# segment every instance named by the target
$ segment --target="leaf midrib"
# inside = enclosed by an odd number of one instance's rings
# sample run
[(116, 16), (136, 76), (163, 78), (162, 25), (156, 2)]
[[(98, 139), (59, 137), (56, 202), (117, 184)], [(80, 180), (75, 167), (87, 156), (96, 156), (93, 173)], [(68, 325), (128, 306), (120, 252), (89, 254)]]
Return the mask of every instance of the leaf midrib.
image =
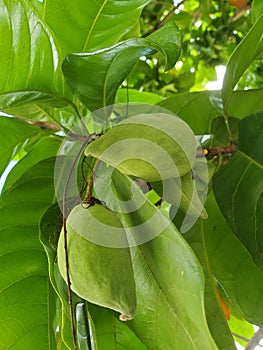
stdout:
[(93, 21), (88, 33), (87, 37), (84, 44), (82, 51), (85, 52), (89, 43), (89, 41), (93, 32), (94, 29), (102, 12), (108, 1), (109, 0), (104, 0), (104, 1), (96, 15), (94, 21)]

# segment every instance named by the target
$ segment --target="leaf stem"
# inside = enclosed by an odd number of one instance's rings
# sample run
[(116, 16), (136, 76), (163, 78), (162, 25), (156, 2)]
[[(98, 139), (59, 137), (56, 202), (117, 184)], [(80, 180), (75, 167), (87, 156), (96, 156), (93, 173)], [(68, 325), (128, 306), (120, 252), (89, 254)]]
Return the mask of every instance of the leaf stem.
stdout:
[(231, 144), (235, 144), (234, 139), (232, 133), (230, 129), (228, 116), (225, 112), (223, 115), (225, 122), (226, 127), (229, 138)]
[(92, 196), (93, 186), (94, 180), (94, 176), (95, 172), (98, 167), (99, 163), (99, 159), (97, 159), (93, 168), (90, 173), (89, 177), (88, 177), (86, 193), (84, 198), (83, 201), (85, 203), (90, 203)]
[(65, 258), (67, 283), (68, 297), (70, 312), (70, 316), (71, 328), (73, 340), (74, 350), (78, 350), (75, 325), (74, 316), (73, 303), (72, 299), (71, 284), (69, 272), (69, 261), (67, 239), (67, 230), (66, 226), (67, 216), (68, 215), (67, 211), (68, 211), (66, 206), (67, 200), (67, 194), (71, 176), (79, 158), (79, 157), (92, 137), (94, 135), (89, 135), (89, 136), (86, 140), (81, 146), (71, 166), (69, 173), (64, 190), (63, 195), (62, 207), (63, 215), (63, 224), (64, 242)]

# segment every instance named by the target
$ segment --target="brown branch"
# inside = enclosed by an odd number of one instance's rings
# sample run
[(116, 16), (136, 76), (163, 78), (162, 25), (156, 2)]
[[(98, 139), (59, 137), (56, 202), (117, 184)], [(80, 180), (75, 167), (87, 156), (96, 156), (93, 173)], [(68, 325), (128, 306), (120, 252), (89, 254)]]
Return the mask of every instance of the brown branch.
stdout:
[(60, 126), (57, 124), (49, 122), (38, 121), (32, 120), (27, 120), (36, 126), (41, 127), (39, 128), (44, 129), (52, 131), (60, 131), (62, 130)]
[(261, 339), (263, 339), (263, 328), (259, 328), (258, 330), (249, 341), (245, 348), (245, 350), (253, 350), (258, 346)]
[[(51, 122), (35, 121), (37, 120), (28, 119), (20, 118), (30, 123), (41, 128), (42, 129), (53, 131), (61, 131), (62, 129), (59, 125)], [(81, 141), (86, 142), (99, 136), (99, 135), (95, 133), (87, 136), (76, 134), (72, 132), (69, 131), (67, 135), (68, 137)]]
[(205, 157), (210, 157), (222, 155), (227, 154), (234, 154), (238, 149), (236, 145), (234, 144), (233, 144), (226, 146), (216, 147), (206, 148), (202, 150), (203, 154), (201, 154), (207, 156)]
[(84, 142), (89, 140), (91, 139), (91, 135), (87, 136), (80, 135), (70, 132), (68, 134), (69, 137), (80, 141), (84, 141)]
[(149, 35), (153, 33), (159, 29), (161, 27), (172, 17), (174, 13), (186, 0), (182, 0), (181, 2), (175, 5), (174, 4), (172, 8), (165, 17), (153, 27), (153, 29), (146, 35)]
[(40, 121), (28, 118), (24, 118), (19, 116), (14, 116), (15, 119), (17, 119), (21, 120), (25, 122), (27, 122), (36, 126), (42, 129), (44, 129), (52, 131), (60, 131), (63, 129), (59, 125), (55, 123), (49, 122)]

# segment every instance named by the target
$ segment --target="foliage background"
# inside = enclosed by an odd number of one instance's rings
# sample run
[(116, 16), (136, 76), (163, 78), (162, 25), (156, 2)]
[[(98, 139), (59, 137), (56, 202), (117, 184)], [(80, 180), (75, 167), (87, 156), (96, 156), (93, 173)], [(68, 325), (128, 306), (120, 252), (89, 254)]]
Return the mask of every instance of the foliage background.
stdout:
[[(223, 0), (186, 0), (176, 4), (171, 1), (74, 1), (0, 0), (0, 89), (1, 131), (0, 170), (2, 174), (12, 160), (16, 163), (6, 179), (0, 201), (1, 214), (0, 221), (1, 260), (0, 297), (1, 330), (0, 349), (37, 349), (73, 349), (66, 285), (59, 274), (56, 257), (56, 245), (62, 222), (54, 191), (54, 168), (60, 146), (72, 147), (68, 136), (77, 131), (72, 128), (80, 118), (85, 117), (90, 132), (102, 132), (105, 128), (104, 124), (98, 126), (89, 116), (90, 111), (114, 102), (141, 102), (160, 105), (181, 117), (201, 139), (203, 147), (209, 150), (237, 144), (238, 152), (224, 156), (220, 152), (207, 157), (211, 173), (210, 193), (206, 205), (208, 220), (201, 220), (183, 237), (178, 230), (178, 216), (171, 228), (157, 240), (132, 252), (138, 292), (138, 314), (133, 322), (121, 323), (114, 312), (88, 303), (73, 295), (79, 349), (175, 349), (184, 344), (185, 349), (235, 349), (233, 338), (245, 345), (254, 332), (251, 323), (263, 327), (262, 222), (262, 135), (263, 131), (262, 96), (263, 7), (261, 0), (253, 0), (252, 5), (245, 9), (238, 9)], [(216, 79), (215, 68), (219, 65), (227, 65), (222, 91), (206, 91), (206, 83)], [(61, 167), (61, 187), (66, 186), (65, 155), (60, 151)], [(216, 289), (232, 314), (228, 323), (225, 319)], [(186, 269), (189, 280), (186, 289), (180, 275), (180, 269)], [(108, 49), (106, 56), (95, 50)], [(170, 293), (170, 285), (181, 291)], [(155, 321), (154, 326), (149, 325), (148, 319)], [(163, 264), (154, 264), (154, 257)], [(73, 55), (77, 52), (94, 54)], [(181, 257), (174, 261), (175, 252)], [(121, 192), (127, 187), (124, 180)], [(171, 266), (169, 274), (164, 266)], [(118, 43), (125, 40), (126, 47)], [(172, 336), (176, 327), (177, 337)], [(155, 209), (162, 212), (162, 206)]]

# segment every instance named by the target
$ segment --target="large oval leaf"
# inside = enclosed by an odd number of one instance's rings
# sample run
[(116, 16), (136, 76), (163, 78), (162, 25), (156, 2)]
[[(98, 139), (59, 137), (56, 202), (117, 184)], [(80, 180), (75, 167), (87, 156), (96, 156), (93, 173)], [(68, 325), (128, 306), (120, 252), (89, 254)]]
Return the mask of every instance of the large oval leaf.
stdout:
[(236, 235), (249, 251), (258, 265), (263, 267), (263, 259), (262, 255), (263, 249), (263, 228), (262, 224), (263, 218), (263, 159), (262, 153), (263, 145), (263, 114), (259, 113), (248, 117), (242, 120), (239, 125), (239, 150), (234, 156), (215, 176), (213, 186), (217, 201), (228, 223)]
[(200, 220), (185, 234), (186, 239), (193, 249), (198, 258), (203, 268), (205, 276), (205, 307), (209, 328), (217, 345), (219, 349), (226, 350), (232, 350), (236, 349), (235, 345), (228, 326), (225, 316), (221, 307), (220, 302), (217, 296), (217, 287), (216, 282), (212, 273), (210, 258), (212, 259), (212, 257), (208, 256), (207, 246), (207, 242), (206, 221)]
[(223, 83), (222, 94), (224, 105), (224, 109), (226, 114), (228, 114), (228, 107), (231, 96), (233, 92), (234, 88), (243, 74), (252, 62), (262, 53), (263, 49), (263, 39), (262, 35), (263, 19), (263, 13), (257, 20), (253, 26), (245, 37), (236, 48), (232, 54), (227, 65)]
[[(65, 86), (61, 70), (61, 63), (67, 53), (74, 52), (92, 50), (115, 44), (137, 24), (143, 6), (147, 4), (148, 0), (124, 1), (111, 1), (105, 0), (95, 1), (91, 0), (65, 1), (55, 1), (51, 0), (39, 1), (21, 0), (13, 1), (1, 0), (0, 5), (0, 38), (1, 46), (0, 69), (0, 109), (5, 110), (14, 106), (22, 115), (21, 105), (31, 103), (29, 116), (38, 112), (43, 104), (60, 106), (69, 102), (60, 98), (65, 97), (71, 101), (72, 97), (69, 89)], [(45, 116), (44, 112), (41, 117)]]
[[(131, 1), (127, 0), (78, 0), (74, 1), (68, 0), (59, 0), (57, 1), (49, 0), (42, 1), (34, 1), (34, 5), (37, 9), (40, 17), (50, 28), (59, 43), (64, 56), (71, 52), (82, 52), (95, 50), (110, 46), (117, 42), (137, 24), (142, 9), (150, 0), (135, 0)], [(29, 0), (27, 2), (32, 5)]]
[(171, 69), (179, 57), (181, 36), (179, 30), (174, 22), (170, 22), (158, 31), (144, 39), (129, 39), (106, 49), (88, 53), (71, 54), (66, 57), (63, 64), (63, 71), (66, 79), (73, 91), (77, 93), (80, 98), (87, 106), (91, 111), (113, 104), (118, 87), (128, 75), (134, 67), (141, 56), (153, 55), (158, 52), (162, 55), (167, 69)]
[(263, 302), (262, 296), (263, 290), (263, 273), (253, 261), (250, 254), (230, 229), (215, 200), (213, 194), (209, 194), (206, 208), (208, 212), (208, 218), (205, 223), (205, 236), (208, 256), (211, 264), (212, 271), (214, 275), (223, 287), (230, 301), (231, 310), (239, 317), (245, 318), (248, 322), (263, 327), (263, 314), (262, 316)]
[(1, 340), (0, 345), (1, 349), (34, 349), (37, 343), (38, 350), (56, 349), (55, 334), (52, 330), (52, 318), (56, 311), (56, 298), (48, 278), (46, 257), (38, 238), (38, 223), (46, 208), (52, 203), (54, 191), (53, 184), (53, 175), (54, 159), (49, 159), (39, 163), (28, 171), (9, 189), (2, 194), (0, 201), (1, 214), (0, 221), (1, 258), (0, 285)]
[(9, 117), (0, 116), (0, 130), (1, 128), (0, 139), (1, 146), (0, 155), (0, 176), (10, 161), (19, 151), (23, 145), (26, 141), (34, 136), (43, 134), (41, 129), (21, 120)]
[(55, 90), (58, 86), (59, 81), (62, 82), (59, 70), (59, 49), (52, 33), (50, 29), (45, 22), (40, 19), (37, 12), (32, 5), (27, 1), (6, 1), (2, 0), (0, 3), (0, 11), (1, 15), (0, 26), (1, 52), (0, 61), (0, 73), (1, 71), (0, 88), (1, 93), (27, 89), (47, 91)]
[[(185, 121), (192, 129), (197, 134), (210, 133), (211, 120), (221, 115), (223, 116), (223, 108), (220, 109), (212, 102), (216, 99), (221, 102), (220, 91), (204, 91), (200, 92), (181, 93), (170, 97), (157, 104), (173, 112)], [(263, 110), (263, 89), (259, 89), (257, 90), (234, 91), (230, 98), (228, 106), (228, 115), (238, 118), (243, 118), (251, 113), (255, 113)], [(195, 108), (201, 105), (203, 109)]]

